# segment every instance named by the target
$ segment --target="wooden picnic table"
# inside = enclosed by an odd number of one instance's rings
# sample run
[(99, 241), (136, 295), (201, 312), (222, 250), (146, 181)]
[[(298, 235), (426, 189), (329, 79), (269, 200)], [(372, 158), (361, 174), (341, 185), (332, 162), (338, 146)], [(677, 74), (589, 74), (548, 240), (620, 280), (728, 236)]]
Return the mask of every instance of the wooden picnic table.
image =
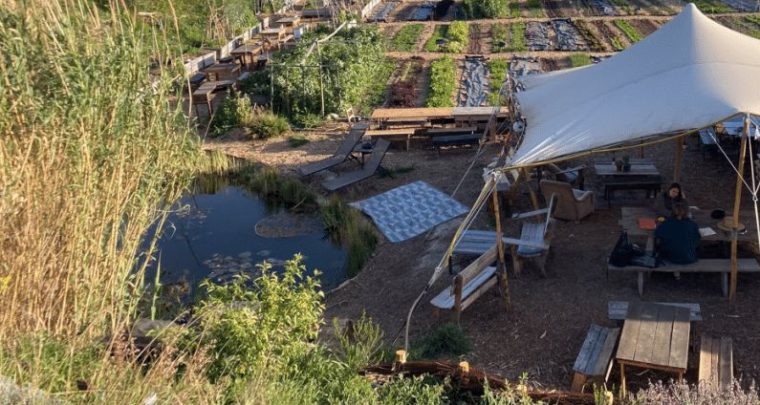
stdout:
[[(621, 207), (621, 218), (619, 222), (622, 228), (626, 230), (630, 236), (638, 236), (642, 237), (653, 238), (654, 230), (649, 230), (641, 229), (638, 223), (639, 218), (656, 218), (656, 214), (652, 208), (646, 207)], [(712, 210), (698, 209), (690, 209), (692, 220), (701, 228), (710, 228), (716, 234), (707, 236), (702, 236), (702, 241), (714, 241), (727, 242), (731, 240), (731, 232), (726, 231), (721, 229), (718, 225), (722, 220), (714, 219), (710, 216)], [(754, 216), (754, 212), (750, 210), (740, 210), (740, 219), (745, 218), (746, 220), (742, 222), (746, 228), (745, 232), (737, 234), (737, 240), (741, 242), (753, 242), (756, 238), (756, 234)]]
[(254, 59), (256, 55), (260, 54), (264, 48), (258, 44), (245, 44), (229, 52), (231, 55), (240, 61), (240, 65), (250, 66), (255, 63)]
[(396, 129), (374, 130), (369, 130), (364, 134), (372, 138), (383, 138), (391, 140), (396, 139), (401, 139), (405, 141), (406, 149), (408, 151), (410, 147), (411, 138), (415, 133), (415, 128), (398, 128)]
[(687, 367), (690, 330), (690, 312), (688, 308), (644, 302), (631, 302), (629, 306), (615, 357), (620, 367), (621, 389), (625, 392), (626, 387), (625, 366), (659, 370), (676, 374), (678, 379), (682, 379)]
[(219, 81), (221, 77), (225, 78), (236, 77), (240, 70), (240, 65), (233, 63), (217, 63), (205, 69), (204, 72), (207, 76), (209, 81)]
[(206, 105), (206, 106), (210, 115), (213, 111), (212, 102), (215, 96), (215, 91), (220, 88), (225, 88), (233, 86), (235, 81), (227, 80), (221, 80), (223, 81), (205, 82), (198, 87), (192, 94), (192, 102), (195, 107), (196, 115), (198, 115), (198, 105)]
[(299, 25), (300, 21), (300, 17), (296, 16), (290, 16), (288, 17), (284, 17), (277, 20), (275, 24), (281, 27), (284, 27), (287, 31), (292, 33), (293, 29)]
[(597, 177), (604, 189), (604, 197), (608, 202), (610, 207), (613, 194), (617, 190), (629, 189), (630, 190), (645, 190), (648, 198), (651, 194), (654, 198), (660, 190), (662, 182), (662, 177), (652, 161), (645, 159), (631, 159), (630, 163), (631, 167), (629, 171), (618, 171), (613, 161), (596, 161), (594, 167)]

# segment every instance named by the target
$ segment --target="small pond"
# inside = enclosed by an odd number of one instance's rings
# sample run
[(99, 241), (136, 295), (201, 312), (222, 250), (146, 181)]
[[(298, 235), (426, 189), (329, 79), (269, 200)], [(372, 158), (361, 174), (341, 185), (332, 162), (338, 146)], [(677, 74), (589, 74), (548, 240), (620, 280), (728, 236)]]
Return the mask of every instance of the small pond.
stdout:
[[(335, 287), (346, 279), (346, 251), (341, 247), (331, 242), (325, 235), (322, 223), (318, 216), (291, 213), (281, 208), (273, 208), (251, 191), (220, 176), (205, 176), (196, 182), (193, 192), (187, 194), (172, 206), (172, 210), (157, 245), (156, 260), (148, 271), (147, 282), (153, 280), (158, 262), (161, 269), (161, 281), (163, 285), (186, 281), (192, 287), (206, 278), (223, 283), (244, 272), (254, 277), (258, 272), (256, 264), (268, 260), (275, 269), (282, 268), (283, 262), (298, 253), (302, 253), (309, 275), (315, 269), (319, 269), (322, 288), (328, 290)], [(156, 232), (154, 227), (149, 230), (147, 241)]]

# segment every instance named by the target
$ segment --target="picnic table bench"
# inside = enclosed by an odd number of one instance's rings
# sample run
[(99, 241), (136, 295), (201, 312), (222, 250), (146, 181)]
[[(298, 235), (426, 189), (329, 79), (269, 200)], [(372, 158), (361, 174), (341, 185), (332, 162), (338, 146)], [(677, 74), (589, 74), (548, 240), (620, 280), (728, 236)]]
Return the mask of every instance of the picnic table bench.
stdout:
[(698, 380), (700, 384), (705, 383), (713, 385), (713, 387), (718, 388), (730, 387), (733, 383), (733, 348), (732, 339), (727, 337), (715, 338), (702, 334), (700, 344), (700, 353), (698, 375)]
[(580, 351), (576, 359), (573, 367), (574, 373), (571, 386), (571, 391), (581, 392), (585, 384), (590, 380), (601, 380), (606, 381), (612, 366), (612, 354), (614, 350), (620, 330), (619, 328), (608, 328), (592, 324), (588, 331)]
[[(654, 272), (668, 272), (673, 273), (678, 272), (685, 273), (689, 272), (702, 273), (721, 273), (721, 287), (723, 295), (727, 297), (728, 291), (728, 278), (730, 271), (730, 259), (701, 259), (694, 263), (684, 265), (674, 264), (670, 264), (653, 268), (637, 266), (629, 266), (619, 267), (608, 263), (608, 271), (630, 271), (638, 273), (638, 291), (640, 296), (643, 295), (644, 281), (644, 274)], [(760, 266), (755, 258), (741, 258), (737, 260), (737, 270), (741, 273), (753, 273), (760, 272)]]
[(366, 135), (373, 139), (378, 138), (385, 139), (391, 141), (404, 141), (406, 146), (406, 150), (408, 151), (410, 147), (411, 138), (417, 131), (413, 128), (398, 128), (394, 129), (372, 130), (367, 130)]
[(232, 87), (235, 82), (230, 80), (220, 80), (222, 81), (205, 82), (198, 87), (192, 94), (192, 102), (195, 107), (196, 115), (198, 115), (198, 105), (206, 105), (206, 106), (210, 115), (213, 111), (212, 102), (215, 96), (214, 92), (220, 89), (224, 89)]
[[(629, 303), (628, 301), (608, 301), (608, 318), (612, 320), (624, 320), (628, 311)], [(690, 312), (690, 321), (702, 321), (701, 310), (699, 303), (679, 303), (659, 302), (655, 302), (655, 304), (664, 305), (669, 305), (679, 307), (688, 308)]]
[(446, 146), (479, 145), (482, 135), (482, 134), (476, 132), (478, 127), (470, 126), (465, 127), (445, 128), (434, 128), (426, 130), (426, 134), (432, 138), (432, 143), (436, 150), (440, 153), (440, 148)]

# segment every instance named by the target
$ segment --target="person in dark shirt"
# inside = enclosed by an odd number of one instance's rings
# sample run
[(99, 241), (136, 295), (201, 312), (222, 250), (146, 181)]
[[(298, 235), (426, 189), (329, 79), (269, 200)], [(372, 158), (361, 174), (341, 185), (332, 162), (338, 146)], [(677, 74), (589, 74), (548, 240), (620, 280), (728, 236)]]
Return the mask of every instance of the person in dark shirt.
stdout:
[(688, 203), (686, 200), (685, 195), (679, 183), (672, 183), (669, 188), (655, 199), (654, 207), (656, 214), (660, 217), (666, 217), (672, 214), (673, 204), (677, 202), (683, 202), (688, 208)]
[(697, 224), (687, 217), (688, 207), (684, 202), (674, 202), (673, 207), (673, 215), (669, 217), (657, 227), (654, 234), (658, 249), (661, 258), (668, 262), (676, 264), (689, 264), (697, 261), (697, 248), (701, 238)]

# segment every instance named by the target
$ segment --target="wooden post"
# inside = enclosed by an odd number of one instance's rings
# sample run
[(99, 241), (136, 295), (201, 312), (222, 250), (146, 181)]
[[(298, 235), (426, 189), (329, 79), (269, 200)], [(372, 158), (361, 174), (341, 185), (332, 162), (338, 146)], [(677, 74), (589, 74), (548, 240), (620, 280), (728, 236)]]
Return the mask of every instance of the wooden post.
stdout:
[(731, 269), (730, 278), (729, 301), (733, 302), (736, 292), (738, 271), (737, 246), (737, 233), (739, 225), (739, 214), (743, 182), (744, 162), (746, 158), (747, 143), (749, 136), (749, 117), (745, 115), (743, 131), (740, 146), (740, 156), (737, 168), (737, 177), (735, 191), (735, 203), (733, 211), (732, 223), (733, 229), (731, 232)]
[(462, 299), (463, 281), (461, 275), (457, 275), (454, 279), (454, 296), (455, 300), (453, 310), (453, 317), (458, 325), (460, 321), (460, 317), (462, 310)]
[(625, 367), (623, 363), (620, 363), (620, 374), (621, 384), (620, 389), (621, 395), (624, 399), (626, 395), (626, 382), (625, 371)]
[(676, 148), (674, 169), (673, 180), (675, 182), (679, 182), (682, 162), (683, 152), (684, 138), (683, 136), (676, 139)]
[(509, 294), (507, 274), (506, 270), (504, 246), (502, 238), (503, 234), (500, 213), (500, 207), (497, 187), (494, 187), (492, 194), (493, 207), (496, 224), (497, 265), (499, 274), (498, 278), (499, 282), (499, 286), (502, 292), (506, 309), (511, 308), (511, 302)]
[(319, 59), (318, 65), (319, 73), (320, 93), (321, 99), (321, 109), (320, 111), (322, 119), (325, 117), (325, 108), (324, 87), (324, 83), (322, 71), (322, 60), (319, 43), (317, 40), (316, 45), (317, 52)]
[(540, 209), (537, 197), (535, 192), (530, 186), (529, 181), (528, 183), (529, 177), (529, 173), (527, 169), (522, 167), (521, 172), (524, 178), (526, 179), (526, 183), (528, 187), (532, 205), (533, 205), (533, 209), (536, 210)]

